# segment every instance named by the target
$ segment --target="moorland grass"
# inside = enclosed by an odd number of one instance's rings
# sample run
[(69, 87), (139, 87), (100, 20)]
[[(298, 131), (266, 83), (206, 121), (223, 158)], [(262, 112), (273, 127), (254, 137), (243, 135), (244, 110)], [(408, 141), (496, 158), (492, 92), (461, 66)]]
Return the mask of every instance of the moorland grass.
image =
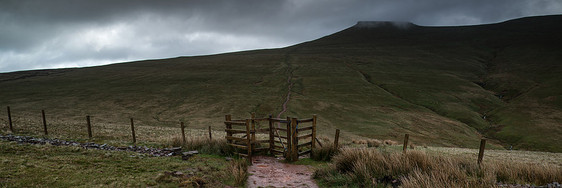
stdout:
[(385, 150), (370, 148), (345, 148), (332, 158), (332, 164), (327, 167), (316, 170), (314, 176), (321, 184), (333, 186), (384, 187), (395, 185), (400, 185), (404, 187), (496, 187), (499, 182), (507, 184), (522, 184), (545, 185), (562, 179), (562, 167), (551, 164), (541, 164), (510, 162), (495, 160), (484, 161), (480, 166), (473, 160), (458, 156), (436, 155), (420, 151), (409, 151), (405, 154), (398, 152), (390, 152)]
[[(253, 111), (260, 117), (279, 113), (288, 92), (287, 80), (290, 74), (293, 86), (287, 112), (281, 115), (304, 118), (318, 113), (318, 135), (332, 135), (335, 128), (342, 130), (342, 140), (353, 138), (399, 139), (405, 132), (420, 136), (410, 138), (416, 143), (437, 146), (451, 146), (477, 148), (481, 135), (498, 140), (501, 147), (521, 149), (562, 152), (560, 143), (562, 110), (560, 51), (557, 45), (562, 42), (556, 37), (560, 30), (561, 16), (548, 16), (480, 26), (460, 27), (426, 27), (416, 26), (405, 30), (389, 27), (365, 28), (353, 27), (320, 39), (285, 48), (239, 52), (215, 55), (152, 60), (116, 64), (95, 67), (17, 72), (0, 74), (0, 122), (2, 130), (7, 130), (7, 114), (4, 106), (11, 106), (15, 130), (25, 131), (22, 126), (33, 125), (37, 134), (41, 131), (40, 110), (46, 110), (48, 123), (73, 125), (60, 130), (77, 130), (74, 135), (85, 136), (85, 116), (93, 115), (94, 135), (99, 133), (98, 127), (107, 124), (108, 128), (123, 126), (121, 137), (128, 137), (128, 119), (133, 117), (139, 126), (177, 129), (181, 120), (191, 129), (223, 128), (224, 115), (229, 114), (239, 118), (248, 118)], [(140, 129), (139, 139), (153, 139), (163, 135), (142, 134)]]
[(185, 161), (178, 157), (152, 157), (132, 152), (90, 150), (77, 147), (67, 147), (44, 145), (19, 144), (12, 142), (0, 141), (0, 176), (0, 187), (126, 187), (176, 187), (180, 186), (195, 187), (201, 186), (210, 187), (240, 186), (242, 176), (232, 173), (233, 169), (244, 170), (244, 166), (238, 167), (232, 167), (233, 163), (240, 165), (242, 163), (228, 162), (222, 156), (201, 154), (196, 155)]

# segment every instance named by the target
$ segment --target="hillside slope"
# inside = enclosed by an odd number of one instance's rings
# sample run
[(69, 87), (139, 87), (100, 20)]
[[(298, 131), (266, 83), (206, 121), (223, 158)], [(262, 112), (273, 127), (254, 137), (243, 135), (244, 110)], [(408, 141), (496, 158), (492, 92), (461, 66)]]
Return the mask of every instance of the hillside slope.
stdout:
[[(281, 49), (259, 50), (207, 56), (187, 57), (124, 63), (96, 67), (18, 72), (0, 74), (0, 106), (11, 106), (18, 124), (40, 122), (40, 110), (45, 108), (55, 122), (66, 122), (81, 126), (85, 115), (92, 115), (101, 123), (127, 122), (128, 117), (135, 117), (140, 124), (155, 126), (177, 126), (177, 121), (185, 121), (188, 127), (202, 128), (211, 125), (220, 130), (225, 113), (242, 119), (254, 111), (260, 116), (279, 113), (291, 87), (287, 111), (280, 116), (307, 117), (318, 113), (321, 134), (333, 134), (333, 128), (340, 128), (346, 138), (359, 138), (400, 139), (404, 133), (411, 133), (414, 143), (447, 146), (477, 147), (481, 136), (490, 137), (506, 147), (561, 152), (562, 118), (562, 56), (561, 49), (562, 16), (544, 16), (518, 19), (496, 24), (455, 27), (423, 27), (408, 23), (376, 22), (363, 22), (337, 33), (320, 39)], [(5, 122), (6, 112), (2, 111), (0, 117)]]

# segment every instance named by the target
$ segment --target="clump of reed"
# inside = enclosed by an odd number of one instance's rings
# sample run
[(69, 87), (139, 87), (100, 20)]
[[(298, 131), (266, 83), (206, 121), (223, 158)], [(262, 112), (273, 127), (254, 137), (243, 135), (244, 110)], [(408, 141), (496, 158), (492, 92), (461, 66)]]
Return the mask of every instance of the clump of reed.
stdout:
[(243, 186), (245, 183), (248, 177), (247, 169), (248, 167), (248, 163), (246, 159), (235, 159), (231, 160), (227, 168), (227, 173), (233, 177), (235, 185), (239, 186)]
[(335, 156), (339, 152), (339, 148), (335, 147), (331, 142), (326, 142), (320, 147), (315, 147), (312, 152), (311, 159), (318, 161), (330, 161), (334, 155)]
[(509, 163), (498, 161), (493, 161), (477, 164), (475, 160), (470, 160), (466, 158), (448, 156), (430, 155), (420, 151), (410, 151), (406, 153), (385, 151), (367, 148), (345, 148), (332, 158), (332, 164), (327, 167), (316, 170), (314, 177), (329, 184), (339, 186), (380, 187), (392, 186), (413, 187), (496, 187), (498, 182), (510, 184), (523, 184), (544, 185), (562, 179), (562, 168), (553, 165), (549, 166), (535, 164)]
[(397, 145), (398, 143), (394, 141), (390, 140), (386, 140), (382, 141), (377, 139), (365, 139), (357, 140), (355, 139), (351, 141), (354, 144), (367, 145), (367, 147), (378, 147), (387, 145), (389, 146), (393, 145)]

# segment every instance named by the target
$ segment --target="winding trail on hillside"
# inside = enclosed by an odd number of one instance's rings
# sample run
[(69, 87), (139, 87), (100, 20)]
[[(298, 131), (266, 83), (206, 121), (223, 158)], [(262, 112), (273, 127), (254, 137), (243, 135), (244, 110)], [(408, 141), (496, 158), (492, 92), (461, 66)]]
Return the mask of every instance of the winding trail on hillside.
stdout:
[[(266, 156), (254, 156), (252, 160), (253, 165), (249, 166), (248, 169), (249, 174), (247, 182), (247, 187), (253, 188), (264, 187), (288, 187), (311, 188), (318, 188), (312, 177), (313, 171), (308, 165), (296, 165), (282, 162), (283, 158), (278, 158)], [(286, 97), (282, 105), (282, 110), (277, 114), (277, 118), (280, 118), (288, 109), (288, 104), (291, 99), (292, 89), (294, 82), (292, 81), (293, 77), (293, 69), (290, 63), (290, 53), (297, 49), (293, 49), (286, 53), (283, 63), (287, 66), (286, 73), (288, 73), (287, 80), (287, 92)], [(277, 127), (280, 127), (280, 123), (277, 123)]]
[(277, 114), (277, 118), (281, 118), (281, 115), (287, 111), (287, 107), (288, 103), (290, 100), (292, 87), (294, 83), (292, 82), (293, 74), (293, 68), (292, 70), (291, 65), (289, 62), (290, 55), (288, 54), (291, 52), (288, 52), (285, 57), (284, 63), (287, 65), (287, 71), (289, 75), (288, 74), (287, 82), (288, 86), (286, 98), (282, 105), (282, 109), (278, 115)]
[(288, 89), (285, 101), (284, 102), (282, 105), (282, 110), (277, 116), (277, 118), (280, 118), (282, 114), (286, 112), (287, 110), (287, 105), (290, 100), (291, 94), (291, 90), (294, 83), (292, 82), (291, 81), (293, 75), (291, 70), (287, 80), (288, 85)]

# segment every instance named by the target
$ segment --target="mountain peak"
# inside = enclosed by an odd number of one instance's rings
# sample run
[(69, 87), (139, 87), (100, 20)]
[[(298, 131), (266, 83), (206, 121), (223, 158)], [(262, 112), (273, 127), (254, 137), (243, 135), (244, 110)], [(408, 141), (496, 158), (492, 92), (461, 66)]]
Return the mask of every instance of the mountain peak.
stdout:
[(388, 27), (403, 29), (408, 29), (416, 26), (418, 26), (410, 22), (387, 21), (358, 21), (356, 25), (352, 26), (355, 28), (390, 28)]

